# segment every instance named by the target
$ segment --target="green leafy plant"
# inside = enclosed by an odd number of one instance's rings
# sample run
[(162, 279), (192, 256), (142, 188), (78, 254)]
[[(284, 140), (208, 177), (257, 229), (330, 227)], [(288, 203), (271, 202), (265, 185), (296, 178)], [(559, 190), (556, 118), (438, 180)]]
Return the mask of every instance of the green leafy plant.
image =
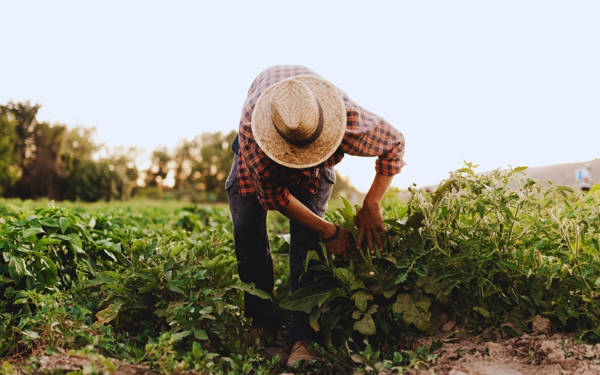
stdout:
[[(380, 340), (394, 332), (431, 333), (439, 327), (441, 314), (449, 314), (475, 332), (490, 326), (502, 326), (517, 333), (527, 330), (526, 322), (538, 314), (552, 318), (556, 327), (567, 330), (575, 329), (592, 339), (598, 340), (600, 305), (597, 300), (600, 281), (599, 242), (600, 236), (598, 200), (592, 195), (583, 196), (565, 187), (543, 185), (525, 176), (520, 168), (477, 175), (470, 163), (464, 168), (455, 172), (432, 194), (413, 189), (406, 209), (394, 210), (404, 216), (386, 219), (386, 245), (382, 252), (370, 257), (365, 249), (359, 249), (359, 256), (348, 260), (338, 259), (322, 250), (309, 256), (305, 271), (318, 274), (315, 284), (297, 291), (282, 300), (280, 305), (285, 309), (305, 311), (310, 314), (312, 327), (324, 333), (327, 342), (331, 343), (332, 331), (336, 331), (343, 341), (358, 334)], [(340, 225), (357, 234), (354, 224), (355, 208), (346, 202), (331, 217)]]
[[(304, 276), (315, 283), (289, 294), (288, 273), (289, 229), (283, 216), (271, 213), (268, 220), (276, 280), (274, 299), (283, 309), (285, 326), (292, 310), (308, 312), (310, 325), (322, 334), (326, 347), (314, 346), (322, 360), (293, 369), (305, 373), (402, 373), (412, 368), (429, 366), (437, 359), (436, 344), (412, 349), (416, 338), (433, 334), (447, 318), (455, 321), (468, 332), (480, 332), (494, 327), (514, 336), (530, 329), (529, 323), (536, 314), (548, 317), (556, 330), (575, 332), (588, 341), (599, 342), (600, 234), (600, 196), (531, 180), (517, 168), (477, 175), (473, 164), (450, 174), (434, 193), (413, 189), (401, 195), (388, 194), (382, 206), (385, 219), (384, 247), (373, 255), (364, 248), (346, 259), (328, 254), (325, 248), (314, 249), (307, 254)], [(178, 203), (119, 202), (92, 204), (0, 200), (0, 356), (8, 358), (60, 351), (84, 352), (96, 358), (114, 358), (142, 364), (162, 373), (191, 371), (220, 374), (274, 373), (285, 370), (277, 358), (267, 359), (260, 344), (247, 344), (243, 339), (248, 324), (241, 310), (243, 291), (268, 299), (265, 293), (238, 280), (229, 214), (225, 207), (186, 206)], [(354, 221), (358, 207), (343, 200), (326, 216), (358, 236)], [(5, 373), (21, 367), (8, 360), (1, 364)], [(26, 366), (34, 373), (36, 361), (31, 359)]]

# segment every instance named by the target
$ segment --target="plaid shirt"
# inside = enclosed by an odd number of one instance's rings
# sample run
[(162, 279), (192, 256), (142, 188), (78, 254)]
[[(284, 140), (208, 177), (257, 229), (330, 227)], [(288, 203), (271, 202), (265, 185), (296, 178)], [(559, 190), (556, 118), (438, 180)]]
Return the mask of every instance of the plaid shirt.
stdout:
[(378, 156), (375, 167), (378, 174), (389, 176), (399, 173), (403, 165), (404, 143), (404, 136), (383, 119), (363, 109), (344, 94), (344, 100), (347, 113), (347, 123), (344, 137), (338, 149), (324, 162), (317, 166), (304, 169), (297, 169), (285, 167), (274, 162), (260, 149), (253, 136), (251, 129), (251, 119), (255, 104), (262, 93), (273, 84), (287, 78), (300, 75), (317, 75), (303, 66), (274, 66), (260, 73), (250, 87), (247, 99), (244, 105), (238, 133), (239, 141), (238, 175), (237, 182), (240, 194), (244, 196), (256, 195), (264, 208), (270, 210), (280, 209), (289, 203), (290, 188), (299, 188), (315, 193), (324, 169), (332, 167), (340, 162), (345, 154), (361, 156)]

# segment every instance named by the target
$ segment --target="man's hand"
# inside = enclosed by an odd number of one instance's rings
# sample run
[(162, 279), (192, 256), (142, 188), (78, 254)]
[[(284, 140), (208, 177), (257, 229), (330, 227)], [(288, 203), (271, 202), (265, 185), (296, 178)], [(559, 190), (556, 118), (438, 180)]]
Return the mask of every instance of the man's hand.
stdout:
[(355, 219), (356, 223), (360, 230), (357, 243), (359, 249), (365, 239), (370, 250), (371, 254), (375, 254), (375, 244), (381, 251), (383, 248), (383, 242), (380, 233), (384, 231), (383, 220), (380, 208), (379, 202), (375, 201), (365, 201), (362, 207), (358, 212)]
[(374, 179), (370, 189), (365, 198), (362, 207), (357, 214), (355, 221), (360, 230), (357, 243), (359, 249), (365, 239), (372, 254), (375, 254), (375, 244), (382, 250), (383, 248), (383, 242), (380, 233), (384, 231), (383, 220), (380, 207), (380, 203), (386, 190), (391, 184), (393, 176), (384, 176), (377, 173)]
[(289, 218), (311, 229), (318, 235), (320, 239), (330, 239), (323, 241), (330, 252), (334, 254), (344, 254), (350, 251), (354, 252), (355, 246), (350, 232), (331, 223), (325, 220), (314, 213), (292, 195), (289, 204), (281, 208), (280, 212)]
[(355, 247), (351, 232), (343, 228), (339, 228), (336, 236), (330, 240), (324, 242), (329, 252), (336, 255), (342, 255), (346, 257), (348, 252), (355, 253)]
[(340, 228), (318, 216), (311, 211), (298, 200), (294, 196), (290, 196), (290, 201), (288, 205), (280, 209), (280, 212), (289, 218), (313, 230), (323, 240), (329, 252), (333, 254), (344, 255), (349, 251), (354, 253), (356, 248), (351, 234), (347, 229)]

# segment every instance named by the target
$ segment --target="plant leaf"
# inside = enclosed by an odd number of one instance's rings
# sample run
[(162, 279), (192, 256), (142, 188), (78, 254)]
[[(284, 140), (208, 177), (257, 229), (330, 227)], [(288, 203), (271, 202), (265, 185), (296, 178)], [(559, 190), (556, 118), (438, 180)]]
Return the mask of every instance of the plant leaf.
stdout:
[(473, 307), (473, 311), (474, 310), (481, 314), (483, 317), (488, 318), (491, 316), (490, 312), (486, 309), (482, 307)]
[(374, 321), (370, 315), (365, 315), (362, 319), (354, 323), (353, 328), (355, 330), (364, 335), (374, 335), (376, 332), (375, 322)]
[(279, 306), (284, 309), (294, 311), (302, 311), (308, 314), (310, 314), (313, 308), (318, 305), (322, 298), (330, 293), (338, 287), (334, 284), (315, 284), (301, 288), (286, 296), (280, 301)]
[(345, 288), (341, 287), (339, 287), (323, 295), (319, 300), (317, 305), (320, 307), (326, 303), (331, 301), (338, 297), (343, 297), (347, 296), (347, 292)]
[(260, 289), (256, 288), (254, 284), (252, 283), (246, 283), (240, 282), (240, 284), (231, 286), (229, 289), (236, 289), (266, 300), (271, 300), (271, 296), (266, 292)]
[(37, 234), (44, 233), (46, 232), (40, 227), (31, 227), (24, 230), (23, 229), (22, 235), (24, 239), (30, 241), (34, 240), (37, 235)]
[(110, 322), (116, 318), (118, 314), (120, 309), (123, 305), (125, 301), (115, 301), (108, 306), (104, 309), (97, 312), (96, 315), (97, 321), (93, 324), (96, 326), (102, 325)]
[(353, 299), (356, 307), (362, 312), (366, 312), (367, 310), (368, 301), (370, 301), (374, 299), (373, 295), (365, 291), (360, 290), (362, 291), (355, 292), (352, 296), (352, 300)]
[(336, 278), (346, 287), (351, 291), (357, 289), (364, 288), (364, 284), (361, 280), (357, 279), (355, 275), (352, 272), (345, 268), (334, 267), (333, 272)]
[(309, 324), (313, 330), (317, 332), (320, 331), (319, 318), (321, 314), (322, 309), (316, 309), (310, 313), (309, 318)]
[(304, 270), (306, 271), (308, 270), (308, 266), (311, 260), (316, 260), (318, 261), (320, 259), (318, 254), (316, 251), (312, 250), (308, 251), (305, 259)]
[(207, 340), (209, 339), (207, 334), (205, 330), (203, 329), (195, 329), (194, 332), (194, 337), (199, 340)]
[(428, 310), (431, 303), (427, 298), (422, 298), (415, 303), (408, 294), (400, 294), (392, 306), (393, 312), (398, 314), (402, 314), (403, 321), (408, 324), (412, 324), (419, 329), (425, 332), (429, 326), (431, 318), (431, 312)]
[(65, 217), (60, 217), (58, 221), (59, 223), (59, 227), (62, 234), (63, 232), (63, 235), (66, 231), (68, 226), (68, 219)]
[(26, 273), (26, 266), (23, 259), (15, 256), (12, 256), (10, 259), (8, 268), (9, 272), (9, 276), (12, 278), (15, 283), (18, 283)]

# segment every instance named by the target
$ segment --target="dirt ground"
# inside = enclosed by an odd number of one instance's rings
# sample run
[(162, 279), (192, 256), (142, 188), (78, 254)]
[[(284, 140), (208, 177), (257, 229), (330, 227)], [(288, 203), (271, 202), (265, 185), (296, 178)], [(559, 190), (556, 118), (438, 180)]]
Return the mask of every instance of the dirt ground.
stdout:
[[(406, 375), (531, 375), (587, 375), (600, 374), (600, 344), (592, 345), (582, 344), (572, 335), (553, 333), (548, 320), (537, 316), (533, 323), (533, 333), (511, 338), (488, 340), (482, 335), (476, 336), (461, 334), (461, 329), (456, 327), (453, 322), (448, 322), (436, 336), (422, 339), (414, 343), (416, 347), (439, 340), (443, 345), (435, 352), (440, 355), (432, 368), (407, 371)], [(40, 357), (38, 373), (52, 373), (63, 371), (84, 371), (91, 368), (104, 373), (128, 375), (157, 374), (145, 366), (129, 364), (121, 361), (88, 355), (77, 355), (64, 353)], [(390, 375), (385, 372), (381, 372), (377, 375)]]
[(445, 343), (440, 350), (440, 357), (432, 369), (410, 372), (417, 375), (428, 374), (471, 375), (503, 375), (536, 374), (543, 375), (582, 374), (600, 374), (600, 345), (593, 345), (578, 344), (573, 338), (560, 334), (550, 336), (542, 334), (534, 336), (528, 335), (496, 342), (484, 342), (475, 337), (467, 338), (454, 343)]
[(533, 334), (524, 334), (520, 337), (487, 341), (481, 336), (473, 336), (453, 337), (454, 329), (449, 329), (434, 338), (421, 340), (420, 345), (434, 339), (440, 340), (443, 344), (439, 351), (440, 356), (433, 367), (428, 369), (408, 371), (410, 375), (438, 374), (461, 375), (562, 375), (571, 374), (584, 375), (600, 374), (600, 344), (592, 345), (582, 344), (572, 336), (559, 333), (551, 333), (552, 329), (548, 320), (538, 316), (533, 321)]
[(45, 374), (50, 373), (63, 372), (67, 373), (73, 371), (87, 373), (91, 372), (96, 373), (103, 373), (123, 375), (149, 375), (156, 374), (145, 366), (131, 364), (113, 359), (100, 358), (90, 355), (81, 355), (64, 353), (60, 353), (49, 356), (44, 356), (40, 357), (40, 366), (36, 373)]
[[(559, 375), (571, 374), (584, 375), (600, 374), (600, 344), (593, 345), (578, 344), (574, 338), (563, 334), (545, 334), (529, 335), (525, 334), (520, 337), (492, 342), (486, 342), (479, 336), (466, 337), (454, 342), (445, 342), (439, 351), (440, 356), (433, 368), (408, 371), (408, 375), (442, 374), (457, 375)], [(41, 357), (39, 373), (50, 373), (57, 370), (70, 371), (80, 371), (94, 362), (92, 357), (63, 354), (58, 354), (51, 356)], [(103, 369), (112, 374), (132, 375), (137, 374), (155, 374), (145, 367), (112, 360), (114, 368), (107, 368), (103, 362), (95, 362), (95, 369)], [(388, 375), (383, 372), (378, 375)]]

